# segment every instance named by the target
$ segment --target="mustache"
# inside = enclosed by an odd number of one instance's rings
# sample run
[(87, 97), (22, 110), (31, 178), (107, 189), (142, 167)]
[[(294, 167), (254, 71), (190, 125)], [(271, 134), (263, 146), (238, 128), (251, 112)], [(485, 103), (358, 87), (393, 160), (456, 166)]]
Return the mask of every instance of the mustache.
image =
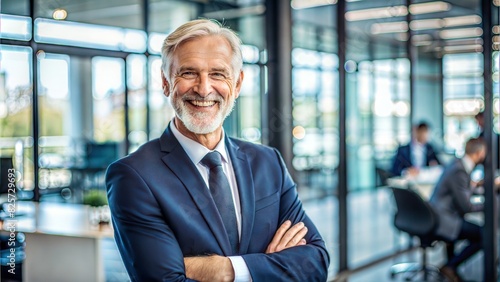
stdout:
[(199, 96), (201, 95), (196, 94), (192, 93), (194, 94), (184, 94), (182, 97), (182, 101), (214, 101), (219, 103), (223, 103), (224, 102), (224, 98), (220, 95), (216, 94), (211, 94), (205, 97)]

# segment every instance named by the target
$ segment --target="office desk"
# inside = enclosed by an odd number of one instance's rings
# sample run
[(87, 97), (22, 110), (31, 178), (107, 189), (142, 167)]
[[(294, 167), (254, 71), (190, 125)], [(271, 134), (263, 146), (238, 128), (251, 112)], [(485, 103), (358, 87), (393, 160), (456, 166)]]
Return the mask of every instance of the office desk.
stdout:
[(417, 179), (410, 179), (402, 177), (392, 177), (387, 179), (387, 183), (389, 187), (404, 188), (406, 189), (411, 187), (413, 189), (425, 200), (428, 201), (431, 196), (437, 181), (420, 181)]
[[(90, 207), (81, 205), (53, 203), (44, 202), (40, 203), (26, 202), (18, 202), (18, 210), (26, 215), (17, 218), (16, 230), (26, 235), (26, 259), (23, 266), (24, 282), (39, 281), (63, 282), (68, 281), (96, 282), (105, 281), (103, 262), (101, 251), (101, 239), (113, 236), (112, 227), (100, 228), (89, 223)], [(8, 221), (4, 221), (4, 228), (8, 226)]]

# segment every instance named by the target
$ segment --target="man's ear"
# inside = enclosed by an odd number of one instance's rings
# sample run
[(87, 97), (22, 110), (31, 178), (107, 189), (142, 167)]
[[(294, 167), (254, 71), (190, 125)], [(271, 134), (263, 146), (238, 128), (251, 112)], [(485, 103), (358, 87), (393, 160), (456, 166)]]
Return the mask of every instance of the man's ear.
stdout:
[(170, 88), (169, 83), (166, 78), (162, 69), (161, 73), (162, 85), (163, 92), (166, 97), (169, 97), (170, 93)]
[(244, 78), (244, 74), (243, 70), (241, 70), (239, 75), (236, 81), (235, 90), (235, 99), (238, 98), (239, 95), (241, 90), (242, 83)]

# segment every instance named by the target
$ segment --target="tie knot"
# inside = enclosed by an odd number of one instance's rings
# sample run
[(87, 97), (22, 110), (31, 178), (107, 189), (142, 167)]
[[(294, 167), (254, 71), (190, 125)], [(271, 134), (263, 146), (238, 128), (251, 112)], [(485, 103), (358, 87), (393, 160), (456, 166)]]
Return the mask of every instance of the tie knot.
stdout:
[(207, 153), (203, 159), (202, 158), (201, 163), (211, 169), (218, 166), (222, 166), (221, 157), (220, 153), (216, 151), (212, 151), (214, 152)]

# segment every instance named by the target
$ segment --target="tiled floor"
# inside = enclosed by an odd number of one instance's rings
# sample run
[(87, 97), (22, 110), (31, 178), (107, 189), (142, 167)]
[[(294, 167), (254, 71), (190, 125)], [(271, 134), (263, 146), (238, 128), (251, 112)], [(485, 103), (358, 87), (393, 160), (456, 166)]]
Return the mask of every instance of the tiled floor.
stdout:
[[(389, 190), (379, 189), (368, 191), (351, 193), (348, 198), (348, 219), (349, 265), (354, 268), (374, 260), (391, 254), (398, 250), (406, 248), (409, 244), (407, 235), (398, 233), (392, 225), (392, 219), (394, 208)], [(331, 258), (331, 262), (329, 270), (329, 276), (332, 281), (336, 277), (338, 268), (338, 205), (335, 197), (331, 196), (320, 200), (308, 200), (304, 202), (304, 207), (308, 214), (316, 224), (327, 243)], [(412, 252), (385, 261), (349, 276), (349, 281), (362, 282), (404, 281), (401, 277), (392, 281), (388, 270), (395, 263), (412, 261), (416, 262), (420, 261), (420, 253)], [(103, 243), (105, 262), (105, 268), (107, 281), (129, 281), (113, 240), (108, 240)], [(464, 264), (459, 271), (467, 281), (481, 281), (482, 273), (482, 252)], [(438, 245), (427, 252), (430, 263), (438, 266), (442, 264), (444, 257), (443, 245)]]

